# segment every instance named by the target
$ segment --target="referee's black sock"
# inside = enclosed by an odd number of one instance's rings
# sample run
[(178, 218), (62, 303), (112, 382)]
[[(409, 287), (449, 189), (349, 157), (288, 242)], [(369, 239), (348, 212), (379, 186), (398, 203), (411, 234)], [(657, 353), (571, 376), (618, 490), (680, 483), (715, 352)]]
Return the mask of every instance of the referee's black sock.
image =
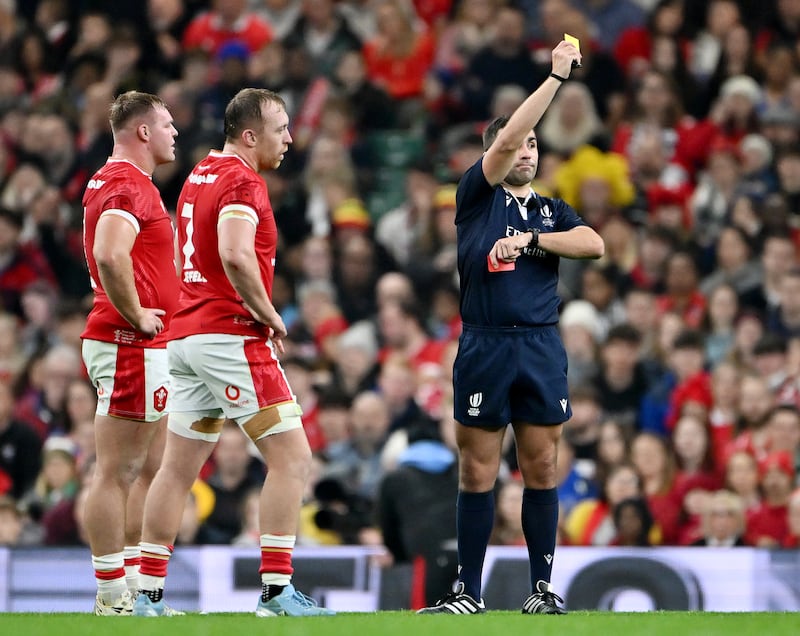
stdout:
[(527, 488), (523, 490), (522, 513), (522, 527), (529, 553), (532, 590), (536, 590), (536, 582), (540, 580), (550, 582), (557, 533), (558, 513), (558, 496), (556, 488), (548, 489), (531, 489)]
[(490, 490), (482, 493), (467, 492), (459, 491), (457, 501), (457, 523), (459, 571), (459, 579), (464, 585), (466, 594), (479, 601), (481, 596), (481, 574), (486, 551), (494, 522), (495, 511), (494, 492)]

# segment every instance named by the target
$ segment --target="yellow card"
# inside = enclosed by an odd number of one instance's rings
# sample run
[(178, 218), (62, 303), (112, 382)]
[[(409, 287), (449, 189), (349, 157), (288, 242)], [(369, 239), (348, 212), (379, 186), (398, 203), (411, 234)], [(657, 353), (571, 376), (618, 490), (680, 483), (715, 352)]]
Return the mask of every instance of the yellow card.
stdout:
[(580, 44), (578, 38), (566, 33), (564, 33), (564, 40), (569, 43), (574, 45), (576, 49), (580, 52)]

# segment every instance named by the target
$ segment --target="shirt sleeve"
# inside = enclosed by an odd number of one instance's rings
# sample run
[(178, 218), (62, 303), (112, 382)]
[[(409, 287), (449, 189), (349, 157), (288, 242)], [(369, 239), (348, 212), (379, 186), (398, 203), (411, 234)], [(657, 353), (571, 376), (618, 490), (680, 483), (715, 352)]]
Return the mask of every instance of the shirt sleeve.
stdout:
[(113, 214), (126, 219), (134, 228), (138, 234), (148, 212), (148, 206), (143, 202), (143, 198), (137, 191), (134, 185), (127, 180), (120, 179), (112, 184), (106, 184), (109, 194), (102, 202), (100, 215)]
[(555, 211), (556, 217), (556, 231), (567, 231), (579, 226), (586, 226), (585, 222), (572, 207), (562, 200), (558, 199), (551, 199), (549, 203)]
[(255, 194), (256, 188), (254, 183), (237, 181), (232, 183), (220, 192), (219, 200), (218, 223), (229, 218), (240, 218), (249, 221), (257, 226), (260, 220), (258, 213), (258, 207)]
[(470, 220), (478, 216), (489, 212), (491, 200), (496, 188), (488, 183), (482, 169), (482, 157), (465, 172), (458, 185), (456, 196), (456, 214), (455, 221), (456, 225)]

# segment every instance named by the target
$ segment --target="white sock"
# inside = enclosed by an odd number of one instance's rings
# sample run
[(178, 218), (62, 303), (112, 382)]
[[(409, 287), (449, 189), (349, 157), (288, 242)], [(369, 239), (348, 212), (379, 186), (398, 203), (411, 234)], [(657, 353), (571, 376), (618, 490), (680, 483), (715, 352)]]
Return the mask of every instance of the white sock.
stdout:
[[(123, 552), (119, 552), (106, 555), (96, 556), (92, 555), (92, 565), (95, 571), (98, 594), (103, 602), (108, 603), (114, 603), (128, 590), (124, 573), (124, 559)], [(113, 578), (100, 578), (103, 575), (119, 574)]]
[[(134, 546), (125, 546), (123, 550), (124, 560), (125, 577), (128, 590), (133, 594), (137, 593), (139, 589), (139, 565), (141, 557), (141, 551), (138, 545)], [(129, 564), (132, 560), (134, 563)]]

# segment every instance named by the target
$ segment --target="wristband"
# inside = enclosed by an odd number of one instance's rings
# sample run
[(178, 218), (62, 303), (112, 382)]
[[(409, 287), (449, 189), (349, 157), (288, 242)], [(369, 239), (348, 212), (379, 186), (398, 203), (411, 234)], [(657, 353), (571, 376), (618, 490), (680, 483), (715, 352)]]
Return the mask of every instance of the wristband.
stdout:
[(540, 232), (539, 229), (535, 228), (531, 229), (532, 237), (528, 245), (529, 248), (532, 249), (537, 248), (539, 243), (539, 236)]
[(568, 78), (560, 76), (553, 72), (551, 72), (549, 76), (555, 79), (556, 79), (560, 82), (565, 82)]

